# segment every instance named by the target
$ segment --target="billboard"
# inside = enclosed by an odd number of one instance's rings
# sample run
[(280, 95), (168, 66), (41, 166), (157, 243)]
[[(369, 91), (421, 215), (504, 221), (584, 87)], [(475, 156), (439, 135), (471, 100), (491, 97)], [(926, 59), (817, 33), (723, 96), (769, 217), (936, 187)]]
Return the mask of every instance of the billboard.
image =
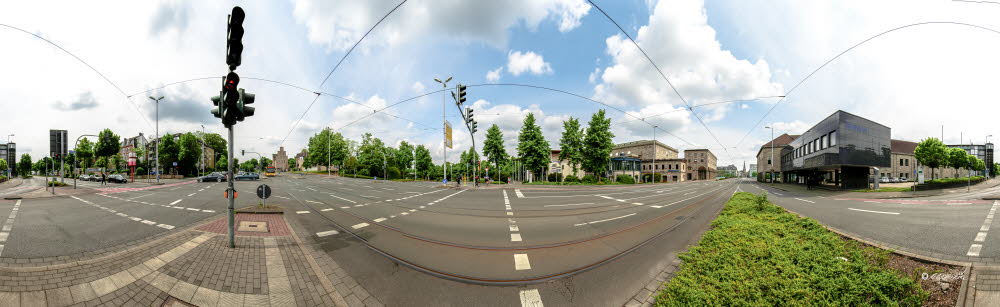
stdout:
[(446, 121), (444, 122), (445, 126), (445, 146), (450, 149), (451, 149), (453, 145), (452, 136), (452, 128), (450, 122)]

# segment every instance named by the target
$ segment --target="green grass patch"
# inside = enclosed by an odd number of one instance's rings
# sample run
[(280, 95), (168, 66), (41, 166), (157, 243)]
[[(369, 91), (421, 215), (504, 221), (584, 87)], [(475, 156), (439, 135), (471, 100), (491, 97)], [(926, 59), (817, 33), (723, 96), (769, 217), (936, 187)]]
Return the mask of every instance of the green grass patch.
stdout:
[(910, 191), (913, 189), (910, 187), (881, 187), (883, 188), (875, 189), (863, 189), (855, 190), (852, 192), (905, 192)]
[(844, 240), (812, 219), (798, 217), (767, 201), (766, 196), (742, 192), (734, 195), (697, 245), (680, 255), (683, 265), (657, 297), (657, 306), (790, 306), (814, 305), (857, 306), (865, 305), (918, 306), (929, 296), (915, 280), (897, 271), (885, 268), (889, 251), (862, 246), (854, 241)]

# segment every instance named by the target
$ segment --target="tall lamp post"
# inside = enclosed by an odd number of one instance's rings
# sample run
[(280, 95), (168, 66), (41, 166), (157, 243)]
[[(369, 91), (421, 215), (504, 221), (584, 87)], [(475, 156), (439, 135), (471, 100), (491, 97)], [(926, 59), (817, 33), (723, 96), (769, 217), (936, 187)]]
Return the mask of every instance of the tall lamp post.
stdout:
[(770, 129), (771, 131), (770, 154), (769, 166), (770, 182), (773, 183), (774, 181), (774, 144), (773, 127), (771, 126), (766, 126), (765, 129)]
[(155, 150), (155, 163), (157, 171), (156, 179), (158, 184), (160, 181), (160, 175), (162, 172), (160, 169), (159, 151), (159, 147), (161, 140), (159, 139), (158, 128), (158, 103), (165, 97), (161, 96), (159, 98), (155, 98), (152, 96), (147, 97), (152, 100), (155, 104), (155, 109), (156, 109), (155, 113), (156, 129), (155, 127), (156, 132), (156, 136), (157, 144)]
[[(447, 91), (442, 91), (442, 122), (443, 140), (442, 144), (445, 145), (446, 139), (447, 128), (445, 123), (446, 121), (445, 98), (445, 92)], [(447, 146), (442, 146), (443, 152), (443, 175), (445, 182), (448, 178), (447, 163)], [(442, 84), (444, 90), (448, 88), (446, 83), (452, 80), (452, 77), (448, 77), (446, 80), (442, 81), (436, 78), (434, 80), (437, 82)]]

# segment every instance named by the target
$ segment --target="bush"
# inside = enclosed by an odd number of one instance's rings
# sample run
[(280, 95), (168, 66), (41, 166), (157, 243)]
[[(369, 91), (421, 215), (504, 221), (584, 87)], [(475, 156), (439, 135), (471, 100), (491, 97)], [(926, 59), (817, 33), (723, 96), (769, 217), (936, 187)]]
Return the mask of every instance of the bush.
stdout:
[[(962, 177), (958, 178), (944, 178), (929, 180), (925, 181), (925, 185), (945, 184), (962, 183), (966, 183), (970, 181), (970, 177)], [(975, 176), (971, 177), (971, 182), (977, 182), (981, 181), (985, 179), (983, 176)]]
[(598, 178), (593, 175), (590, 174), (586, 175), (585, 175), (581, 181), (584, 183), (593, 184), (598, 182)]
[(634, 184), (635, 182), (635, 178), (629, 175), (623, 174), (621, 174), (616, 177), (616, 181), (619, 183), (628, 184)]
[(564, 180), (565, 182), (570, 183), (579, 183), (581, 182), (580, 178), (579, 178), (574, 175), (568, 175)]
[(561, 182), (562, 180), (562, 174), (560, 173), (551, 173), (547, 175), (547, 180), (551, 182)]
[(645, 174), (642, 176), (643, 180), (643, 182), (648, 182), (646, 183), (653, 182), (661, 182), (662, 180), (662, 175), (658, 173), (655, 173), (651, 174)]
[(388, 179), (397, 179), (401, 178), (401, 174), (400, 170), (396, 167), (392, 166), (392, 167), (387, 168), (387, 175)]
[(819, 305), (844, 306), (920, 306), (928, 295), (920, 286), (917, 280), (897, 271), (885, 268), (890, 251), (861, 246), (857, 242), (845, 240), (811, 218), (800, 218), (766, 201), (766, 196), (739, 191), (728, 201), (719, 216), (712, 223), (712, 228), (704, 234), (697, 245), (679, 256), (683, 263), (675, 275), (657, 296), (656, 306), (772, 306), (779, 305), (796, 306)]

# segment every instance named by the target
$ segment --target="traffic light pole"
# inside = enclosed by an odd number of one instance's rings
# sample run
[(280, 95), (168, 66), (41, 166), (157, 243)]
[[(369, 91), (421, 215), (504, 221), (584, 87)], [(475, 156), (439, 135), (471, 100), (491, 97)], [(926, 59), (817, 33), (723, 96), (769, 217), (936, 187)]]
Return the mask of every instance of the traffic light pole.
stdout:
[(227, 191), (228, 205), (227, 215), (228, 223), (228, 244), (230, 248), (235, 248), (234, 239), (234, 229), (235, 225), (234, 216), (235, 194), (233, 170), (234, 133), (231, 125), (228, 129), (228, 154), (227, 169), (228, 175), (227, 179), (228, 187)]

